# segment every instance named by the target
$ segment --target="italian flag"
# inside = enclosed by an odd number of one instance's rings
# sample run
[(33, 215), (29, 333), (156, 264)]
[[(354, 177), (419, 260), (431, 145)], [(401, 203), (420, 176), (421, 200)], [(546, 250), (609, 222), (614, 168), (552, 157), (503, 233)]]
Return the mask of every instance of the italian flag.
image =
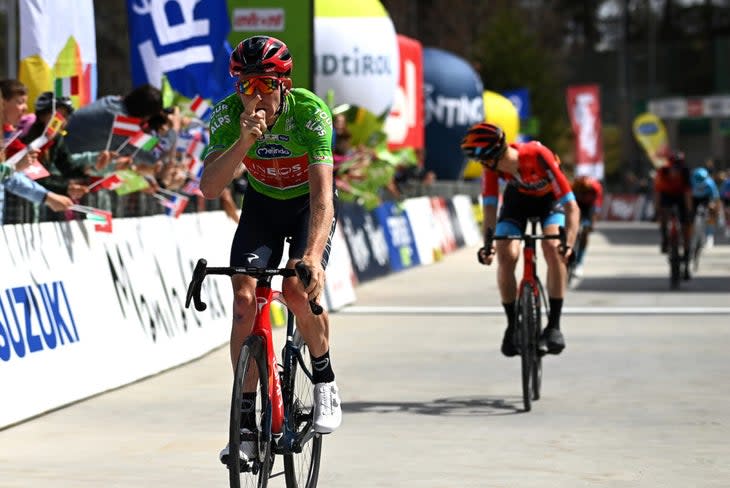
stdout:
[(55, 96), (59, 97), (66, 96), (74, 96), (79, 94), (79, 76), (71, 76), (73, 77), (61, 78), (57, 78), (55, 81), (55, 86), (54, 88)]
[(130, 138), (129, 144), (141, 150), (150, 151), (157, 145), (158, 139), (144, 132), (140, 131)]

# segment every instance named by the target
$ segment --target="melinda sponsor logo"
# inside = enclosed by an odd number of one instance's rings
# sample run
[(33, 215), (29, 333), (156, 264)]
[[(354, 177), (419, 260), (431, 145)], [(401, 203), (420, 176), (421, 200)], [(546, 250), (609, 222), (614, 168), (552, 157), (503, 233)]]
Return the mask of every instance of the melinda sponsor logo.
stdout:
[(272, 31), (283, 31), (285, 28), (285, 13), (284, 9), (270, 8), (236, 8), (233, 12), (232, 27), (235, 32), (259, 31), (263, 30)]
[(320, 55), (315, 58), (315, 72), (327, 76), (342, 74), (349, 76), (388, 75), (393, 75), (391, 56), (377, 53), (362, 53), (356, 46), (350, 53), (329, 53)]
[(79, 341), (79, 335), (63, 282), (57, 281), (50, 283), (43, 283), (6, 289), (4, 294), (0, 295), (0, 360), (8, 362), (12, 357), (22, 358), (29, 354), (72, 344)]
[(660, 131), (658, 127), (655, 123), (651, 123), (643, 123), (638, 126), (637, 131), (642, 135), (652, 135), (656, 134)]
[(261, 158), (278, 158), (291, 156), (291, 151), (283, 146), (276, 144), (264, 144), (256, 149), (256, 154)]

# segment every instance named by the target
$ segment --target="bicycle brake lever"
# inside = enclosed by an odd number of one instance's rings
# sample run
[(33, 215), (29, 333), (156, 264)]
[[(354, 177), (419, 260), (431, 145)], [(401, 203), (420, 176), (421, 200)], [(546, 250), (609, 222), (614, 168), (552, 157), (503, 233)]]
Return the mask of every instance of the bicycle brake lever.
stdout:
[[(300, 261), (295, 265), (295, 270), (297, 275), (299, 279), (303, 283), (305, 287), (309, 286), (311, 275), (310, 271), (306, 265)], [(309, 300), (310, 309), (314, 315), (321, 315), (323, 312), (323, 307), (317, 303), (313, 300)]]
[(560, 248), (560, 254), (565, 255), (567, 251), (567, 236), (566, 231), (564, 226), (560, 226), (558, 230), (559, 230)]
[(200, 295), (202, 282), (205, 277), (206, 271), (207, 261), (201, 258), (198, 261), (194, 269), (192, 278), (187, 291), (185, 304), (185, 308), (189, 308), (191, 298), (194, 302), (196, 310), (203, 311), (208, 307), (202, 300)]

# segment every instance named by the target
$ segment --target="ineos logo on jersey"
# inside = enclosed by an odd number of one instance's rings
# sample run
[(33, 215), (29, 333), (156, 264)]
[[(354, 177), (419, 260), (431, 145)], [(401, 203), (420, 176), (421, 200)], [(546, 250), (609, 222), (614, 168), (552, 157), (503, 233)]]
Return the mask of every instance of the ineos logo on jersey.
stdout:
[(288, 157), (292, 154), (290, 150), (280, 145), (276, 144), (263, 144), (256, 149), (256, 153), (260, 158), (267, 159), (272, 159), (277, 158)]
[(266, 174), (272, 176), (289, 176), (300, 173), (302, 170), (301, 164), (297, 164), (291, 167), (279, 167), (281, 168), (272, 167), (266, 168)]

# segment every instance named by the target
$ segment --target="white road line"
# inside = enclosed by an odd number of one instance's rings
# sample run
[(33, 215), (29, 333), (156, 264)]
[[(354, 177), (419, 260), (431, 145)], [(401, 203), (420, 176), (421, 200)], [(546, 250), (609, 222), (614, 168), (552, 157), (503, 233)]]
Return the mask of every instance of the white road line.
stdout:
[[(505, 313), (502, 307), (450, 306), (435, 307), (425, 306), (350, 306), (335, 312), (339, 314), (362, 315), (500, 315)], [(563, 307), (563, 315), (603, 315), (607, 316), (616, 315), (730, 315), (730, 307), (624, 307), (620, 306), (612, 307), (599, 306), (601, 307)]]

